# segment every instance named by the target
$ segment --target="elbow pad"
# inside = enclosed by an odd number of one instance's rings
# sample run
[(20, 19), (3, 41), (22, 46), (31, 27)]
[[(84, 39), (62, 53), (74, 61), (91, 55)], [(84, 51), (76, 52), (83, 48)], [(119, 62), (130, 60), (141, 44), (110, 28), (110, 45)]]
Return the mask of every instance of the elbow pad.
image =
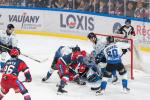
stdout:
[(28, 70), (24, 72), (24, 74), (26, 78), (26, 82), (31, 82), (32, 80), (31, 74), (30, 73), (28, 69), (25, 70)]

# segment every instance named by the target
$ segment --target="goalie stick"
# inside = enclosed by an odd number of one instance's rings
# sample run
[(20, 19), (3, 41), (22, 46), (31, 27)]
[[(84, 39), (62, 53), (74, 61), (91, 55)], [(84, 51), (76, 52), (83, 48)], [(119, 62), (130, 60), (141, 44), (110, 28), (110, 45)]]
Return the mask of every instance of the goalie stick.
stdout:
[[(21, 53), (20, 55), (21, 55), (28, 58), (33, 60), (39, 63), (40, 63), (44, 62), (48, 60), (48, 58), (42, 59), (44, 60), (39, 60), (31, 57), (25, 54)], [(4, 48), (8, 50), (9, 50), (11, 49), (2, 45), (0, 45), (0, 47)]]

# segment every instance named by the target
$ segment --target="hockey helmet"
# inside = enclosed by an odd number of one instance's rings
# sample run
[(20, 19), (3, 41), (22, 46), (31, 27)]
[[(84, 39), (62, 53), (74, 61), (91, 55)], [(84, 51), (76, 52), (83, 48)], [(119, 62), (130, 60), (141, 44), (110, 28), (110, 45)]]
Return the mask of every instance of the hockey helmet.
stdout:
[(74, 52), (81, 51), (79, 46), (77, 44), (76, 46), (72, 48), (73, 53)]
[(87, 37), (90, 39), (97, 38), (95, 34), (92, 32), (90, 33), (89, 33)]
[(86, 70), (86, 66), (84, 65), (80, 65), (79, 69), (79, 73), (84, 73)]
[(130, 19), (126, 19), (125, 23), (126, 25), (131, 24), (131, 20)]
[(13, 57), (18, 57), (20, 54), (20, 49), (18, 48), (14, 48), (10, 50), (10, 56)]
[(86, 57), (86, 51), (84, 50), (82, 50), (81, 53), (83, 56), (84, 57)]
[(10, 29), (15, 28), (13, 24), (8, 24), (7, 27), (7, 29), (12, 30)]
[(114, 42), (114, 37), (113, 36), (109, 36), (106, 38), (107, 42), (107, 43), (111, 43)]

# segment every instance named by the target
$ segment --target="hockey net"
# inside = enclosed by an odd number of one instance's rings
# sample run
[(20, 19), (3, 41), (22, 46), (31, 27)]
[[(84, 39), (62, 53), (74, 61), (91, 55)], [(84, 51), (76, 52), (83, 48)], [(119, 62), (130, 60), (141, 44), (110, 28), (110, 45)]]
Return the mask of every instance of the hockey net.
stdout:
[(115, 40), (116, 41), (120, 42), (127, 43), (130, 45), (130, 50), (128, 50), (128, 52), (126, 54), (122, 55), (122, 61), (125, 67), (128, 71), (129, 76), (128, 74), (128, 76), (132, 79), (134, 79), (134, 75), (133, 71), (134, 73), (134, 68), (137, 68), (138, 66), (137, 67), (134, 60), (137, 58), (133, 56), (136, 55), (134, 53), (134, 49), (133, 51), (134, 47), (133, 39), (127, 39), (120, 37), (122, 36), (111, 35), (97, 34), (96, 34), (99, 40), (100, 38), (102, 41), (106, 41), (106, 38), (109, 36), (113, 36)]

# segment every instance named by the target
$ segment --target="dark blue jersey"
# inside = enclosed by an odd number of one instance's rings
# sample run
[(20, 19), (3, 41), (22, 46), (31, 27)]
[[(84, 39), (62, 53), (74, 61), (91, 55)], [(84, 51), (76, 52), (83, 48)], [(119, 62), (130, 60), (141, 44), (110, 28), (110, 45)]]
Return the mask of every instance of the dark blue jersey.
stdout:
[(64, 55), (62, 58), (61, 56), (61, 60), (67, 65), (70, 65), (72, 60), (71, 61), (72, 55), (72, 53), (71, 53), (67, 55)]
[(4, 72), (3, 70), (4, 74), (12, 74), (16, 76), (18, 76), (19, 72), (22, 72), (20, 71), (24, 72), (28, 69), (27, 64), (26, 66), (25, 62), (18, 58), (12, 58), (6, 61), (8, 62), (5, 63)]

